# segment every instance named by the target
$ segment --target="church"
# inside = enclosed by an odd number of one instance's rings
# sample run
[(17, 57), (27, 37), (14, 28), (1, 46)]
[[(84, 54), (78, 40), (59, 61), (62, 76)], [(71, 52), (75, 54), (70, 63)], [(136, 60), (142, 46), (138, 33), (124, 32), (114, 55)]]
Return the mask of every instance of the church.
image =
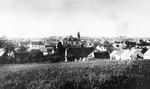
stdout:
[(66, 47), (80, 47), (81, 45), (80, 33), (78, 31), (77, 37), (69, 36), (70, 37), (65, 37), (63, 40), (63, 46)]

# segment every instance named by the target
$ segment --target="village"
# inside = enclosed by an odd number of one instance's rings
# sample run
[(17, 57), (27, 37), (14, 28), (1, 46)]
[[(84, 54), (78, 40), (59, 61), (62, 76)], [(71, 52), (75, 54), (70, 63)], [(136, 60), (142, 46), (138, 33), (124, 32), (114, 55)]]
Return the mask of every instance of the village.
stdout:
[(0, 42), (1, 40), (1, 46), (0, 53), (2, 63), (6, 61), (12, 63), (19, 63), (38, 62), (57, 62), (66, 61), (64, 62), (71, 61), (86, 61), (95, 58), (111, 60), (133, 60), (150, 59), (150, 39), (146, 38), (137, 38), (117, 37), (108, 38), (106, 37), (97, 38), (87, 37), (82, 37), (79, 31), (76, 36), (72, 36), (72, 35), (64, 37), (58, 36), (60, 37), (54, 36), (50, 36), (49, 38), (33, 39), (25, 39), (15, 40), (17, 39), (9, 40), (5, 38), (7, 37), (1, 37)]
[(149, 68), (150, 63), (149, 58), (150, 60), (150, 39), (146, 38), (139, 38), (117, 37), (111, 38), (107, 37), (97, 38), (88, 37), (84, 37), (83, 38), (79, 31), (76, 36), (59, 37), (55, 36), (51, 36), (47, 38), (35, 39), (20, 39), (22, 40), (15, 39), (11, 40), (4, 37), (0, 38), (0, 80), (0, 89), (34, 89), (36, 88), (41, 89), (48, 89), (46, 88), (55, 89), (114, 89), (148, 89), (150, 77), (149, 78), (150, 71), (149, 73), (150, 66)]
[(150, 89), (150, 0), (0, 0), (0, 89)]

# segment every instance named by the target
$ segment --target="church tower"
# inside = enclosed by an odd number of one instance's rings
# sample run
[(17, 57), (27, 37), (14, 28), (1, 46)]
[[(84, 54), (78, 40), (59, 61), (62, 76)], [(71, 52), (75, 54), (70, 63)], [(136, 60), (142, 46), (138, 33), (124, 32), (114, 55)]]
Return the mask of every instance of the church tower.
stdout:
[(79, 33), (78, 31), (77, 36), (80, 41), (80, 32)]

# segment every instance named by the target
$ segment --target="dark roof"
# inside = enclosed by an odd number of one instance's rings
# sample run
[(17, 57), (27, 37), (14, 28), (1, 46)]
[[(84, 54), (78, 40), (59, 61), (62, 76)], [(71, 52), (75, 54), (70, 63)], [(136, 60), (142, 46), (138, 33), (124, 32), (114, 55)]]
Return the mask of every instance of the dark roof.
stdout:
[(74, 56), (87, 57), (93, 50), (94, 52), (94, 47), (84, 48), (86, 47), (72, 47), (68, 49), (68, 56), (72, 54), (76, 55)]
[(30, 43), (33, 45), (43, 45), (45, 44), (40, 41), (35, 41)]

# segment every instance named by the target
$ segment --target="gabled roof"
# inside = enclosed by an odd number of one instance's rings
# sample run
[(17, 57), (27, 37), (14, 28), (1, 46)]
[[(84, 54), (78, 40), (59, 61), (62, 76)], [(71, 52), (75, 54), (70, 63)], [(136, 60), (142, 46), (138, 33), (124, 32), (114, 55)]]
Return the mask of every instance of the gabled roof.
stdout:
[(143, 54), (146, 55), (150, 56), (150, 49), (149, 49)]

